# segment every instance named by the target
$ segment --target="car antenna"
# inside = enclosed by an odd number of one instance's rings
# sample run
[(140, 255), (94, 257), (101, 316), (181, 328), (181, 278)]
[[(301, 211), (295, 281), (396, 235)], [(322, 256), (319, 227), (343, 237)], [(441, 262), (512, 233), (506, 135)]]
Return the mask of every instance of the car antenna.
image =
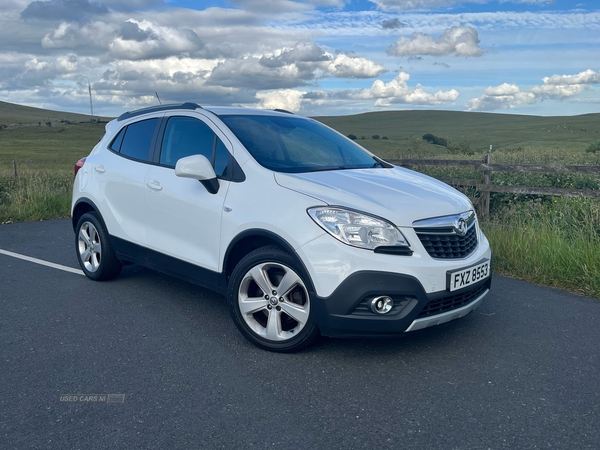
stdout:
[(162, 103), (157, 92), (155, 90), (155, 94), (158, 100), (160, 105), (162, 105)]

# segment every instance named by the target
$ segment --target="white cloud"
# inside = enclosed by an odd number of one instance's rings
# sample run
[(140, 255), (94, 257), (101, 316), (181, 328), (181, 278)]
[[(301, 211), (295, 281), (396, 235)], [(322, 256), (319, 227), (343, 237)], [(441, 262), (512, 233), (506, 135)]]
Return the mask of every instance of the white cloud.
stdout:
[(291, 48), (285, 48), (277, 50), (274, 54), (261, 57), (260, 64), (266, 67), (282, 67), (289, 63), (297, 66), (300, 72), (305, 74), (312, 73), (317, 69), (336, 77), (361, 78), (371, 78), (380, 75), (386, 71), (384, 66), (362, 57), (351, 56), (344, 54), (340, 54), (336, 56), (328, 52), (318, 45), (314, 43), (306, 43), (300, 42)]
[(531, 93), (532, 93), (541, 99), (545, 98), (562, 99), (572, 97), (577, 95), (587, 88), (587, 84), (576, 84), (556, 85), (544, 84), (540, 86), (536, 86), (531, 89)]
[(542, 82), (546, 85), (566, 85), (589, 84), (600, 84), (600, 72), (595, 72), (590, 69), (587, 70), (575, 75), (554, 75), (550, 77), (544, 77)]
[(265, 109), (282, 109), (294, 112), (300, 110), (303, 96), (306, 94), (306, 91), (295, 90), (291, 89), (283, 89), (283, 90), (260, 92), (255, 95), (260, 101), (260, 103), (252, 105), (253, 106)]
[(348, 0), (308, 0), (308, 3), (318, 7), (342, 8)]
[(62, 55), (54, 58), (40, 57), (33, 55), (17, 55), (13, 53), (8, 55), (0, 55), (0, 63), (4, 76), (0, 82), (0, 89), (7, 89), (20, 91), (37, 87), (46, 89), (51, 88), (53, 80), (58, 79), (70, 82), (83, 79), (80, 72), (88, 67), (89, 60), (79, 57), (73, 54), (67, 55)]
[(312, 77), (312, 71), (301, 73), (299, 67), (295, 64), (284, 64), (277, 67), (270, 67), (262, 65), (259, 58), (253, 57), (248, 57), (241, 59), (229, 59), (219, 63), (212, 72), (207, 80), (209, 84), (222, 86), (260, 90), (278, 89), (292, 88), (306, 84), (305, 78)]
[(439, 91), (433, 94), (426, 92), (419, 83), (414, 89), (410, 88), (407, 83), (410, 78), (409, 74), (402, 72), (391, 81), (387, 83), (377, 79), (369, 90), (364, 90), (362, 94), (369, 96), (366, 98), (376, 98), (375, 106), (389, 106), (393, 104), (402, 103), (425, 105), (436, 105), (449, 102), (453, 102), (457, 99), (459, 94), (457, 90), (453, 89), (446, 91)]
[(482, 96), (470, 100), (465, 104), (469, 111), (484, 111), (511, 108), (527, 104), (531, 104), (537, 102), (536, 96), (530, 92), (522, 92), (518, 86), (514, 84), (505, 83), (499, 86), (487, 88)]
[(230, 0), (231, 3), (243, 9), (253, 11), (268, 11), (271, 13), (284, 13), (304, 11), (308, 8), (308, 5), (300, 2), (289, 0)]
[(22, 11), (21, 16), (24, 19), (51, 20), (66, 21), (85, 21), (94, 16), (100, 16), (108, 13), (110, 11), (104, 5), (86, 0), (51, 0), (47, 1), (33, 1)]
[[(384, 10), (399, 11), (414, 10), (435, 9), (445, 7), (465, 1), (463, 0), (369, 0), (373, 3), (380, 9)], [(476, 3), (484, 3), (486, 0), (481, 0)]]
[[(379, 9), (395, 11), (417, 10), (434, 9), (444, 8), (463, 3), (476, 3), (480, 4), (493, 2), (491, 0), (369, 0), (373, 3), (376, 4)], [(553, 3), (554, 0), (500, 0), (501, 3), (515, 3), (536, 4), (541, 5)]]
[(193, 53), (202, 49), (204, 45), (198, 36), (193, 30), (168, 26), (163, 26), (154, 24), (146, 20), (138, 21), (134, 19), (129, 19), (126, 23), (137, 26), (139, 32), (140, 38), (134, 38), (126, 39), (130, 36), (123, 36), (123, 29), (121, 35), (114, 39), (109, 45), (109, 49), (112, 55), (119, 59), (123, 59), (136, 60), (164, 58), (183, 53)]
[(430, 35), (422, 33), (413, 33), (412, 38), (402, 37), (388, 48), (387, 54), (397, 56), (420, 55), (430, 55), (435, 56), (450, 55), (470, 57), (479, 56), (483, 55), (483, 50), (479, 46), (479, 39), (477, 30), (469, 26), (457, 26), (446, 29), (439, 38), (435, 39)]
[(542, 85), (535, 86), (528, 90), (523, 91), (518, 85), (505, 83), (495, 87), (488, 87), (482, 96), (469, 100), (465, 106), (472, 111), (483, 111), (509, 108), (514, 108), (518, 106), (537, 103), (546, 99), (562, 100), (574, 97), (582, 92), (586, 89), (591, 89), (590, 85), (595, 84), (600, 84), (600, 73), (590, 69), (574, 75), (554, 75), (550, 77), (544, 77)]
[(355, 57), (342, 54), (335, 56), (313, 43), (297, 43), (294, 47), (280, 49), (273, 53), (259, 57), (251, 56), (239, 59), (228, 59), (219, 63), (210, 76), (208, 82), (213, 85), (219, 85), (262, 90), (281, 89), (288, 89), (309, 84), (319, 78), (329, 76), (345, 78), (372, 78), (385, 72), (384, 66), (362, 57)]
[(489, 87), (485, 90), (485, 94), (489, 96), (504, 96), (515, 95), (519, 93), (520, 91), (519, 87), (515, 84), (503, 83), (504, 84), (494, 87)]
[(409, 73), (400, 72), (394, 79), (387, 83), (377, 79), (370, 88), (361, 89), (330, 91), (312, 91), (304, 97), (316, 103), (321, 103), (327, 99), (375, 100), (374, 106), (382, 106), (386, 107), (395, 104), (430, 105), (436, 105), (455, 102), (460, 93), (454, 89), (432, 93), (425, 91), (421, 85), (417, 84), (415, 88), (411, 88), (408, 84), (410, 77)]
[(353, 57), (341, 54), (336, 56), (333, 60), (328, 63), (325, 70), (334, 76), (344, 78), (344, 77), (355, 78), (371, 78), (380, 75), (386, 71), (382, 65), (361, 57)]
[(116, 25), (107, 23), (100, 21), (92, 21), (82, 25), (77, 23), (62, 22), (57, 28), (49, 32), (42, 38), (41, 43), (42, 47), (48, 49), (55, 49), (64, 48), (71, 49), (81, 47), (97, 47), (104, 51), (116, 35), (118, 29)]

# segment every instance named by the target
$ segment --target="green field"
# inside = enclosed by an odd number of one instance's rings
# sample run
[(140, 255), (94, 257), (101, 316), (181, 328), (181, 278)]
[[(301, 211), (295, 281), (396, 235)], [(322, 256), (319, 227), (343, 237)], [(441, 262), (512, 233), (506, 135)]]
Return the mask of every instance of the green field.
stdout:
[[(0, 102), (0, 171), (12, 170), (13, 160), (17, 163), (18, 169), (29, 170), (35, 169), (43, 170), (48, 169), (52, 170), (72, 168), (74, 163), (80, 158), (88, 154), (104, 132), (105, 122), (110, 119), (94, 117), (95, 122), (90, 122), (91, 116), (53, 111)], [(71, 123), (60, 123), (63, 119)]]
[[(396, 111), (392, 112), (374, 112), (350, 116), (334, 117), (318, 117), (317, 119), (346, 135), (353, 134), (359, 138), (357, 142), (376, 153), (389, 158), (396, 157), (413, 152), (411, 137), (419, 139), (427, 132), (456, 143), (468, 142), (478, 155), (488, 150), (491, 144), (495, 150), (515, 149), (519, 148), (558, 149), (565, 152), (583, 152), (590, 143), (600, 138), (600, 114), (592, 114), (564, 117), (547, 117), (471, 112), (439, 111)], [(373, 135), (379, 135), (380, 139), (372, 140)], [(444, 153), (443, 149), (438, 149), (438, 153)], [(437, 152), (431, 148), (432, 154)], [(383, 141), (384, 136), (389, 139)]]
[[(31, 107), (10, 103), (0, 101), (0, 124), (10, 125), (11, 124), (25, 124), (42, 122), (42, 124), (48, 121), (59, 122), (64, 119), (74, 122), (88, 122), (93, 118), (89, 115), (57, 111)], [(94, 116), (93, 120), (99, 120), (103, 121), (110, 120), (110, 118)]]
[[(600, 113), (568, 117), (545, 117), (441, 111), (399, 111), (394, 112), (376, 112), (344, 117), (322, 117), (318, 119), (345, 134), (358, 136), (357, 142), (381, 157), (391, 159), (403, 157), (477, 159), (493, 145), (492, 160), (497, 163), (578, 164), (600, 165), (600, 153), (589, 153), (584, 150), (600, 137)], [(492, 194), (491, 219), (482, 224), (493, 246), (495, 272), (600, 298), (600, 202), (580, 198), (568, 199), (528, 195)], [(90, 116), (43, 110), (0, 102), (0, 223), (68, 216), (69, 212), (74, 162), (88, 154), (104, 132), (105, 123), (90, 122)], [(596, 176), (577, 174), (545, 174), (493, 173), (491, 183), (502, 185), (600, 189), (600, 179)], [(420, 166), (415, 169), (439, 178), (478, 178), (481, 174), (469, 168)], [(428, 132), (449, 141), (448, 147), (430, 144), (420, 138)], [(473, 190), (465, 190), (475, 203), (479, 194)], [(16, 164), (18, 177), (14, 176), (13, 160)], [(72, 123), (60, 123), (64, 118)]]

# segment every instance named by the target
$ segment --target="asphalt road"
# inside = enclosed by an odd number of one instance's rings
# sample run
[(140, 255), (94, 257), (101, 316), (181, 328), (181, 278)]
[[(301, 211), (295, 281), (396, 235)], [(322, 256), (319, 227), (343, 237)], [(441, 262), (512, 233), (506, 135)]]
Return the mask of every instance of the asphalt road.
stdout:
[[(313, 449), (386, 448), (421, 449), (600, 449), (600, 326), (600, 301), (497, 276), (493, 279), (493, 288), (483, 305), (468, 317), (443, 326), (409, 334), (400, 339), (322, 339), (306, 351), (292, 355), (266, 353), (245, 341), (233, 325), (223, 298), (199, 287), (135, 266), (126, 267), (118, 279), (96, 284), (82, 276), (0, 254), (0, 449), (87, 449), (298, 448)], [(74, 239), (69, 219), (0, 226), (0, 248), (75, 268)], [(125, 394), (107, 399), (83, 396)], [(66, 394), (77, 394), (76, 401), (66, 401)]]

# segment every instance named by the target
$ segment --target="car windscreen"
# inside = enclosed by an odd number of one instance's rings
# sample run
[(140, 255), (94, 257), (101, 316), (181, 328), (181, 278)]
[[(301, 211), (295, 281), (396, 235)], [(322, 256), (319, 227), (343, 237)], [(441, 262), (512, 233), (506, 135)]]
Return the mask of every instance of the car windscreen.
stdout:
[(278, 172), (297, 173), (331, 170), (367, 168), (382, 166), (380, 162), (356, 144), (316, 121), (298, 117), (293, 117), (249, 115), (219, 115), (220, 119), (227, 125), (258, 163), (267, 168)]

